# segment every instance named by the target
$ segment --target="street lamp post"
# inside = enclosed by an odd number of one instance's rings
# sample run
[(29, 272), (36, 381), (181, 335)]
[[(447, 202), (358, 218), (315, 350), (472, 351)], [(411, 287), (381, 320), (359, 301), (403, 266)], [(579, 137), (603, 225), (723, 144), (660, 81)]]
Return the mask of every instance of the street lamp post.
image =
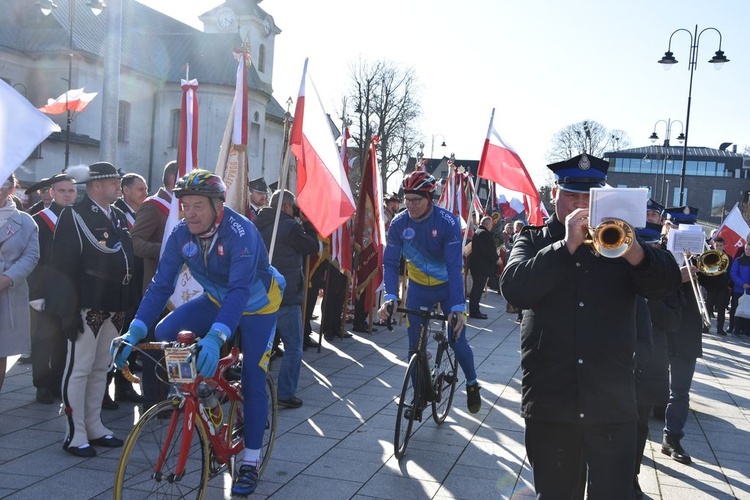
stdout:
[[(68, 0), (69, 42), (67, 89), (66, 98), (66, 124), (65, 147), (65, 159), (64, 168), (67, 169), (69, 165), (70, 149), (70, 128), (73, 118), (73, 114), (68, 105), (69, 94), (72, 88), (72, 71), (74, 54), (73, 51), (73, 29), (75, 20), (76, 6), (76, 0)], [(38, 0), (37, 4), (44, 16), (50, 15), (53, 9), (58, 7), (53, 0)], [(94, 15), (98, 16), (106, 6), (104, 0), (88, 0), (86, 4), (91, 10)]]
[(445, 137), (441, 134), (433, 134), (431, 138), (431, 142), (430, 159), (434, 158), (433, 157), (434, 151), (435, 137), (438, 136), (442, 138), (442, 142), (439, 147), (446, 147)]
[[(671, 146), (670, 145), (672, 125), (679, 122), (680, 128), (680, 133), (676, 138), (682, 145), (685, 140), (685, 135), (683, 132), (683, 123), (678, 120), (666, 119), (668, 120), (658, 120), (655, 122), (653, 131), (649, 138), (653, 144), (660, 139), (656, 131), (658, 125), (662, 122), (665, 126), (665, 138), (662, 147), (662, 157), (663, 162), (662, 171), (662, 179), (660, 203), (664, 203), (665, 194), (664, 189), (664, 183), (666, 179), (666, 164), (670, 154), (663, 152), (663, 148)], [(657, 164), (657, 170), (654, 188), (655, 193), (658, 186), (658, 179), (659, 173)]]
[(690, 52), (688, 65), (690, 73), (689, 87), (684, 135), (684, 141), (679, 190), (680, 194), (679, 199), (679, 204), (683, 206), (685, 196), (686, 154), (688, 146), (688, 138), (691, 104), (693, 77), (694, 71), (697, 65), (697, 59), (699, 48), (700, 37), (707, 31), (715, 31), (719, 36), (719, 46), (713, 57), (707, 62), (718, 65), (715, 68), (720, 68), (723, 63), (729, 62), (721, 48), (722, 36), (720, 31), (713, 27), (709, 27), (698, 32), (698, 27), (696, 24), (694, 32), (691, 33), (688, 29), (682, 28), (676, 30), (670, 35), (668, 49), (658, 63), (665, 65), (665, 69), (669, 69), (670, 67), (678, 62), (671, 51), (671, 46), (672, 38), (677, 32), (686, 32), (690, 38)]

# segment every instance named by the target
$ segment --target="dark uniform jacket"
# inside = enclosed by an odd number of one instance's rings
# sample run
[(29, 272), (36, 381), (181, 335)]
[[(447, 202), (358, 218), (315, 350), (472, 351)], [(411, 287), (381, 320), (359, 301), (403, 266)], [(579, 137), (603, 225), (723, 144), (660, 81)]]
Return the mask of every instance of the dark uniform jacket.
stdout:
[(682, 305), (681, 316), (679, 325), (675, 330), (667, 332), (669, 355), (687, 359), (694, 359), (702, 357), (702, 333), (703, 323), (699, 309), (690, 282), (686, 282), (681, 285)]
[(507, 301), (525, 310), (521, 328), (522, 403), (521, 415), (526, 418), (563, 422), (602, 423), (633, 422), (637, 419), (634, 383), (634, 369), (636, 296), (641, 295), (649, 299), (659, 299), (678, 287), (680, 282), (680, 271), (674, 259), (663, 251), (643, 245), (644, 260), (635, 268), (622, 258), (612, 259), (594, 256), (587, 245), (581, 245), (572, 256), (564, 245), (565, 226), (553, 216), (544, 227), (525, 227), (515, 241), (507, 266), (501, 277), (501, 291)]
[(37, 265), (33, 272), (28, 276), (27, 280), (29, 284), (29, 300), (46, 299), (47, 294), (58, 292), (57, 283), (59, 276), (55, 277), (55, 271), (48, 265), (51, 257), (54, 233), (56, 224), (63, 207), (53, 201), (48, 208), (49, 212), (42, 210), (34, 214), (33, 218), (39, 229), (39, 245), (40, 257)]
[(472, 275), (488, 277), (495, 274), (497, 258), (497, 254), (495, 242), (492, 233), (482, 226), (480, 226), (475, 233), (472, 239), (471, 247), (472, 251), (468, 259), (468, 263), (469, 269)]
[(124, 214), (112, 205), (109, 219), (103, 211), (92, 199), (85, 195), (82, 200), (69, 208), (65, 208), (60, 215), (54, 237), (51, 265), (63, 275), (60, 285), (61, 293), (47, 299), (47, 310), (64, 318), (78, 315), (80, 309), (88, 308), (110, 312), (125, 312), (133, 302), (133, 286), (134, 258), (131, 239)]
[(669, 362), (667, 342), (667, 332), (674, 331), (679, 327), (682, 313), (681, 294), (680, 290), (675, 290), (663, 299), (647, 301), (652, 324), (653, 349), (649, 358), (637, 360), (636, 371), (636, 397), (639, 405), (666, 405), (669, 394)]
[[(271, 264), (284, 276), (286, 283), (281, 306), (302, 305), (306, 291), (306, 286), (303, 268), (303, 256), (317, 253), (319, 249), (317, 234), (314, 228), (310, 222), (305, 222), (304, 227), (291, 216), (283, 211), (280, 215), (278, 229)], [(263, 207), (254, 222), (260, 232), (267, 249), (269, 250), (273, 231), (276, 209), (271, 207)]]

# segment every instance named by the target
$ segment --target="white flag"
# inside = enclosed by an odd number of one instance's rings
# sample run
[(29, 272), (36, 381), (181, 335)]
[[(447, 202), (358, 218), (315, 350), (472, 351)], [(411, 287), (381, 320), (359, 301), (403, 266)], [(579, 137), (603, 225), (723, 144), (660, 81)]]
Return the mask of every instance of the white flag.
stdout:
[(39, 144), (43, 141), (53, 132), (60, 132), (60, 127), (32, 105), (29, 101), (9, 85), (0, 79), (0, 182), (4, 182), (29, 156)]

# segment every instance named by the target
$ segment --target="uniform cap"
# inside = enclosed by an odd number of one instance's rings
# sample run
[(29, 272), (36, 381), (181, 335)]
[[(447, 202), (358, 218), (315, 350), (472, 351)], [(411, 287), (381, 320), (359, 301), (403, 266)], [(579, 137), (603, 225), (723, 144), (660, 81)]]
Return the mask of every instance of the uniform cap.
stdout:
[(669, 221), (675, 224), (694, 224), (697, 222), (698, 208), (689, 206), (682, 206), (678, 207), (670, 207), (665, 209), (663, 213)]
[(255, 179), (248, 181), (248, 186), (251, 190), (259, 192), (268, 193), (268, 188), (267, 184), (263, 176)]
[(661, 235), (662, 225), (655, 223), (647, 223), (645, 228), (639, 228), (635, 229), (637, 237), (647, 244), (653, 243), (657, 243), (661, 241)]
[(29, 195), (39, 190), (46, 189), (59, 182), (68, 180), (74, 181), (71, 177), (64, 173), (60, 173), (48, 178), (44, 178), (38, 182), (32, 185), (25, 190), (25, 194)]
[(609, 166), (609, 162), (587, 154), (581, 154), (568, 160), (547, 165), (547, 166), (555, 175), (556, 184), (563, 190), (575, 192), (586, 193), (592, 188), (605, 186), (606, 174)]

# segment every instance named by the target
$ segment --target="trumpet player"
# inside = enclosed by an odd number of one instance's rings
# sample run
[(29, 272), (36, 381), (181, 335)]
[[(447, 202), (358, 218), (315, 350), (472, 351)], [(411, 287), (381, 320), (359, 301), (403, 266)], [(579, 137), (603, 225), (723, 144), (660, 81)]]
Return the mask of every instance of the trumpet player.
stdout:
[[(667, 332), (670, 382), (669, 387), (669, 398), (665, 412), (665, 426), (661, 451), (676, 461), (686, 465), (691, 463), (691, 457), (684, 449), (681, 443), (689, 411), (689, 393), (694, 373), (697, 358), (702, 357), (702, 329), (703, 321), (690, 275), (695, 275), (697, 268), (686, 259), (680, 268), (682, 279), (681, 291), (683, 298), (680, 324), (678, 328)], [(684, 206), (665, 209), (668, 221), (675, 225), (696, 224), (698, 209), (694, 207)]]
[(526, 451), (533, 469), (536, 494), (540, 498), (582, 498), (587, 474), (589, 499), (630, 500), (634, 495), (633, 483), (636, 459), (636, 407), (633, 354), (636, 346), (636, 299), (638, 295), (657, 301), (680, 286), (680, 271), (673, 258), (665, 252), (640, 243), (635, 237), (622, 256), (611, 258), (596, 256), (584, 242), (588, 229), (589, 189), (605, 185), (608, 161), (584, 154), (566, 161), (548, 165), (555, 175), (556, 183), (552, 190), (555, 212), (542, 227), (524, 227), (517, 237), (501, 279), (501, 290), (506, 300), (524, 310), (521, 332), (522, 400), (521, 414), (524, 418)]
[[(727, 335), (724, 329), (726, 311), (730, 303), (731, 291), (731, 286), (729, 273), (731, 265), (731, 258), (724, 250), (724, 239), (720, 237), (715, 237), (712, 241), (713, 250), (725, 256), (729, 264), (724, 271), (714, 274), (707, 274), (699, 270), (698, 281), (706, 291), (706, 308), (710, 315), (713, 315), (715, 310), (717, 328), (716, 335), (723, 336)], [(709, 333), (708, 327), (704, 327), (703, 333)]]

